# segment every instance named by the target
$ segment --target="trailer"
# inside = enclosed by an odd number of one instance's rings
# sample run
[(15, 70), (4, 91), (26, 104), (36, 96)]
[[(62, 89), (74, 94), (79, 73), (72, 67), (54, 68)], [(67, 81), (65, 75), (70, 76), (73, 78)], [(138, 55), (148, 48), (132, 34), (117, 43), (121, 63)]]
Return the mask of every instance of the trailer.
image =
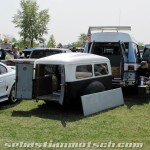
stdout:
[(54, 101), (60, 103), (61, 105), (66, 104), (77, 102), (81, 99), (81, 95), (89, 94), (102, 91), (111, 89), (112, 86), (111, 81), (112, 76), (111, 75), (110, 61), (107, 58), (91, 54), (79, 53), (62, 53), (42, 58), (35, 60), (30, 59), (24, 60), (17, 60), (16, 67), (16, 95), (17, 99), (33, 99), (49, 101)]
[[(123, 104), (123, 98), (122, 94), (121, 89), (112, 90), (112, 76), (110, 62), (108, 58), (92, 54), (78, 53), (60, 53), (62, 54), (57, 54), (34, 60), (30, 59), (22, 60), (21, 59), (16, 62), (16, 98), (23, 100), (43, 100), (47, 103), (54, 102), (58, 103), (63, 106), (81, 104), (83, 109), (84, 114), (85, 116), (106, 109), (118, 106)], [(99, 94), (96, 97), (95, 94)]]

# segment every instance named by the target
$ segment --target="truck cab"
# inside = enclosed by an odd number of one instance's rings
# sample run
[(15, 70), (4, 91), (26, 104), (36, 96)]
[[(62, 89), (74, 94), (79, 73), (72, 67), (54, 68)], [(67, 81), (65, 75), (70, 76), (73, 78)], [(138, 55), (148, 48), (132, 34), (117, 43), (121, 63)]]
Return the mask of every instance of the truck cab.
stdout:
[(84, 52), (85, 53), (90, 53), (106, 57), (111, 60), (110, 61), (112, 69), (112, 82), (114, 87), (119, 87), (131, 85), (135, 85), (136, 83), (136, 71), (138, 67), (141, 60), (137, 42), (135, 40), (129, 33), (120, 32), (120, 30), (131, 30), (131, 27), (127, 26), (102, 26), (104, 27), (98, 26), (100, 27), (89, 27), (88, 34), (88, 40), (85, 45)]
[(25, 61), (26, 60), (19, 60), (16, 64), (16, 97), (19, 99), (36, 99), (43, 100), (47, 102), (52, 101), (56, 102), (62, 105), (66, 105), (76, 103), (81, 103), (81, 96), (84, 95), (99, 92), (106, 90), (109, 90), (113, 87), (111, 82), (112, 78), (110, 62), (108, 58), (96, 55), (91, 54), (79, 53), (60, 53), (62, 54), (57, 54), (38, 59), (34, 61), (29, 59)]

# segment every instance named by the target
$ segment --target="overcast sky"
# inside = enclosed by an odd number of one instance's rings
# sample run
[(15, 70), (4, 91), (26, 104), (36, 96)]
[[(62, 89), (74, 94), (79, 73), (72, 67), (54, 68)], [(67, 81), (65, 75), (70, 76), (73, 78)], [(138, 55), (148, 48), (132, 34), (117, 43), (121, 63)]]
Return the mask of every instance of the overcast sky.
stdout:
[[(83, 33), (87, 33), (89, 26), (119, 26), (117, 25), (126, 26), (131, 26), (132, 30), (131, 33), (135, 38), (138, 42), (142, 42), (145, 44), (150, 42), (150, 21), (149, 17), (150, 13), (150, 0), (37, 0), (37, 4), (39, 5), (40, 10), (45, 9), (49, 9), (49, 14), (51, 18), (49, 24), (48, 23), (49, 32), (47, 36), (44, 37), (48, 38), (52, 34), (53, 34), (57, 44), (59, 43), (66, 44), (71, 43), (77, 41), (80, 34)], [(19, 39), (18, 30), (14, 26), (12, 22), (12, 18), (17, 12), (17, 10), (20, 10), (20, 0), (1, 0), (0, 7), (0, 32), (2, 39), (4, 34), (10, 35), (15, 37), (15, 38)]]

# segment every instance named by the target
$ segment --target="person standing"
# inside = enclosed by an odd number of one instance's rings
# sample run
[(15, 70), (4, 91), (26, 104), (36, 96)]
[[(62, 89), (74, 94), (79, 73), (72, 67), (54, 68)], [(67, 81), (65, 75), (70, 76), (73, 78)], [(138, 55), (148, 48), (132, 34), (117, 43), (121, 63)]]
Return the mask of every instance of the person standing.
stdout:
[(145, 84), (147, 81), (150, 81), (150, 71), (147, 61), (142, 61), (140, 66), (137, 70), (137, 72), (138, 84), (140, 84), (141, 78), (144, 79)]
[(14, 59), (14, 58), (13, 54), (11, 50), (8, 50), (6, 53), (5, 60)]
[(20, 58), (19, 49), (18, 47), (14, 47), (13, 50), (14, 55), (14, 59), (16, 59)]

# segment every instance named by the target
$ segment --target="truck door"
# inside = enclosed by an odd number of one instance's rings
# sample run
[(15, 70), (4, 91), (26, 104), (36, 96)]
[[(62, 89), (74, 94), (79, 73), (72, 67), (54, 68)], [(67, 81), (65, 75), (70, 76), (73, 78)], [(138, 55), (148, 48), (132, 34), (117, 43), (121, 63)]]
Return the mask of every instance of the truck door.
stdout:
[(121, 55), (120, 65), (121, 69), (120, 67), (121, 75), (122, 80), (123, 78), (124, 68), (124, 64), (127, 63), (127, 55), (125, 51), (125, 46), (123, 42), (119, 42), (120, 47), (121, 51), (121, 53), (122, 57)]
[(60, 83), (61, 89), (59, 102), (62, 106), (64, 98), (65, 86), (65, 70), (64, 66), (61, 66), (61, 85)]
[(19, 99), (32, 99), (32, 95), (33, 91), (32, 86), (33, 88), (33, 64), (18, 64), (20, 63), (16, 64), (16, 98)]

